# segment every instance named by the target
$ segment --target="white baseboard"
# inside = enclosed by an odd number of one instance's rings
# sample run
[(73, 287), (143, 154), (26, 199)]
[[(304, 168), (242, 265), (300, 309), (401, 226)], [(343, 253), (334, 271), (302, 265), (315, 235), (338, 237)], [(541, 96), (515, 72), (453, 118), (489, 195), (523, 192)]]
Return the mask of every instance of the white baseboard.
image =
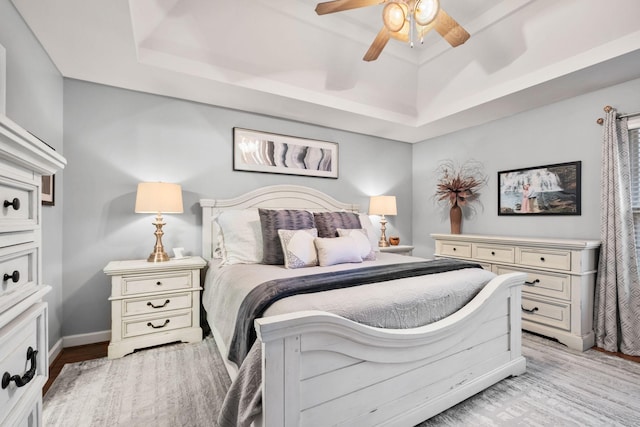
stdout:
[(61, 337), (52, 347), (49, 351), (49, 363), (51, 366), (58, 355), (62, 352), (63, 346), (63, 340)]
[(102, 331), (90, 333), (67, 336), (63, 337), (63, 346), (64, 348), (77, 346), (90, 344), (107, 341), (110, 341), (111, 337), (111, 330)]

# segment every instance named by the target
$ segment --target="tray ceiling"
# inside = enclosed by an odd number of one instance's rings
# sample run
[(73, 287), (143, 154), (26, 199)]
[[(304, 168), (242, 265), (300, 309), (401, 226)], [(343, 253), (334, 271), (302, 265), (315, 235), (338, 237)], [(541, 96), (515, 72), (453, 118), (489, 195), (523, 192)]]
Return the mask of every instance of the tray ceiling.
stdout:
[(51, 2), (32, 0), (11, 0), (64, 76), (103, 84), (232, 108), (407, 142), (417, 142), (639, 77), (640, 69), (640, 3), (636, 0), (614, 0), (606, 3), (599, 0), (441, 0), (442, 7), (472, 34), (470, 40), (454, 50), (435, 33), (427, 35), (424, 44), (411, 49), (407, 44), (391, 40), (376, 62), (365, 63), (361, 58), (381, 27), (382, 5), (321, 16), (314, 14), (315, 0), (204, 1), (200, 0), (62, 0)]

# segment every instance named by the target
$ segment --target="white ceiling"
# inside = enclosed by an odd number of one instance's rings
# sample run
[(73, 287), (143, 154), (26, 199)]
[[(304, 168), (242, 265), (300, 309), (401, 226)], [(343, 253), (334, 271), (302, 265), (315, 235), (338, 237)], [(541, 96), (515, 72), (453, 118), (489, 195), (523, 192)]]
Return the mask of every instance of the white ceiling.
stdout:
[(381, 5), (322, 16), (315, 15), (315, 0), (61, 0), (11, 0), (65, 77), (196, 101), (407, 142), (417, 142), (615, 84), (640, 77), (640, 0), (441, 0), (442, 7), (472, 34), (469, 41), (453, 50), (434, 30), (427, 35), (424, 44), (411, 49), (408, 45), (392, 39), (376, 61), (368, 63), (361, 59), (381, 27)]

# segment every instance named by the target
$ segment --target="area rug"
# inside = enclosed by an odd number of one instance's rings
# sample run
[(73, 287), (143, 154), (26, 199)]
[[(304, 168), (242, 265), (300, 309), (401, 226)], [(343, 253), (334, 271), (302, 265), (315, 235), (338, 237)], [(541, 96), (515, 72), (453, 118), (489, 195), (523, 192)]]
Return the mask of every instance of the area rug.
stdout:
[[(213, 426), (230, 381), (212, 338), (208, 338), (197, 344), (177, 344), (140, 351), (120, 359), (100, 359), (66, 365), (44, 398), (44, 426), (195, 426)], [(640, 364), (593, 350), (577, 352), (548, 339), (523, 333), (523, 353), (527, 359), (527, 372), (519, 377), (506, 379), (423, 423), (419, 426), (640, 426)]]

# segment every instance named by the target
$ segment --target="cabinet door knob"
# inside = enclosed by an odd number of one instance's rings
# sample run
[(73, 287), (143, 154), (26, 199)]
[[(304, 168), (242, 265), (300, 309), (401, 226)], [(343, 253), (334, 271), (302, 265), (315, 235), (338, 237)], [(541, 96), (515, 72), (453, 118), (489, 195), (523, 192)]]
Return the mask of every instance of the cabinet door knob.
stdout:
[(456, 251), (458, 249), (454, 247), (453, 250), (454, 251)]
[(545, 258), (544, 257), (540, 257), (540, 259), (543, 263), (545, 260)]
[(31, 347), (29, 347), (27, 351), (27, 360), (30, 361), (31, 365), (30, 369), (22, 376), (16, 375), (12, 375), (8, 372), (4, 372), (2, 379), (2, 384), (1, 382), (2, 389), (6, 389), (9, 385), (11, 381), (15, 382), (17, 387), (22, 387), (29, 383), (34, 377), (37, 369), (37, 361), (36, 356), (38, 352)]
[(4, 207), (6, 208), (11, 206), (16, 211), (20, 209), (20, 201), (18, 198), (14, 198), (11, 202), (7, 200), (4, 200)]
[(495, 252), (493, 250), (491, 253), (492, 256), (495, 256)]
[(157, 281), (156, 284), (157, 285), (159, 286), (163, 284), (162, 283), (161, 281)]
[(15, 270), (11, 275), (6, 273), (4, 274), (3, 279), (5, 282), (11, 279), (13, 283), (17, 283), (20, 279), (20, 274), (18, 270)]

